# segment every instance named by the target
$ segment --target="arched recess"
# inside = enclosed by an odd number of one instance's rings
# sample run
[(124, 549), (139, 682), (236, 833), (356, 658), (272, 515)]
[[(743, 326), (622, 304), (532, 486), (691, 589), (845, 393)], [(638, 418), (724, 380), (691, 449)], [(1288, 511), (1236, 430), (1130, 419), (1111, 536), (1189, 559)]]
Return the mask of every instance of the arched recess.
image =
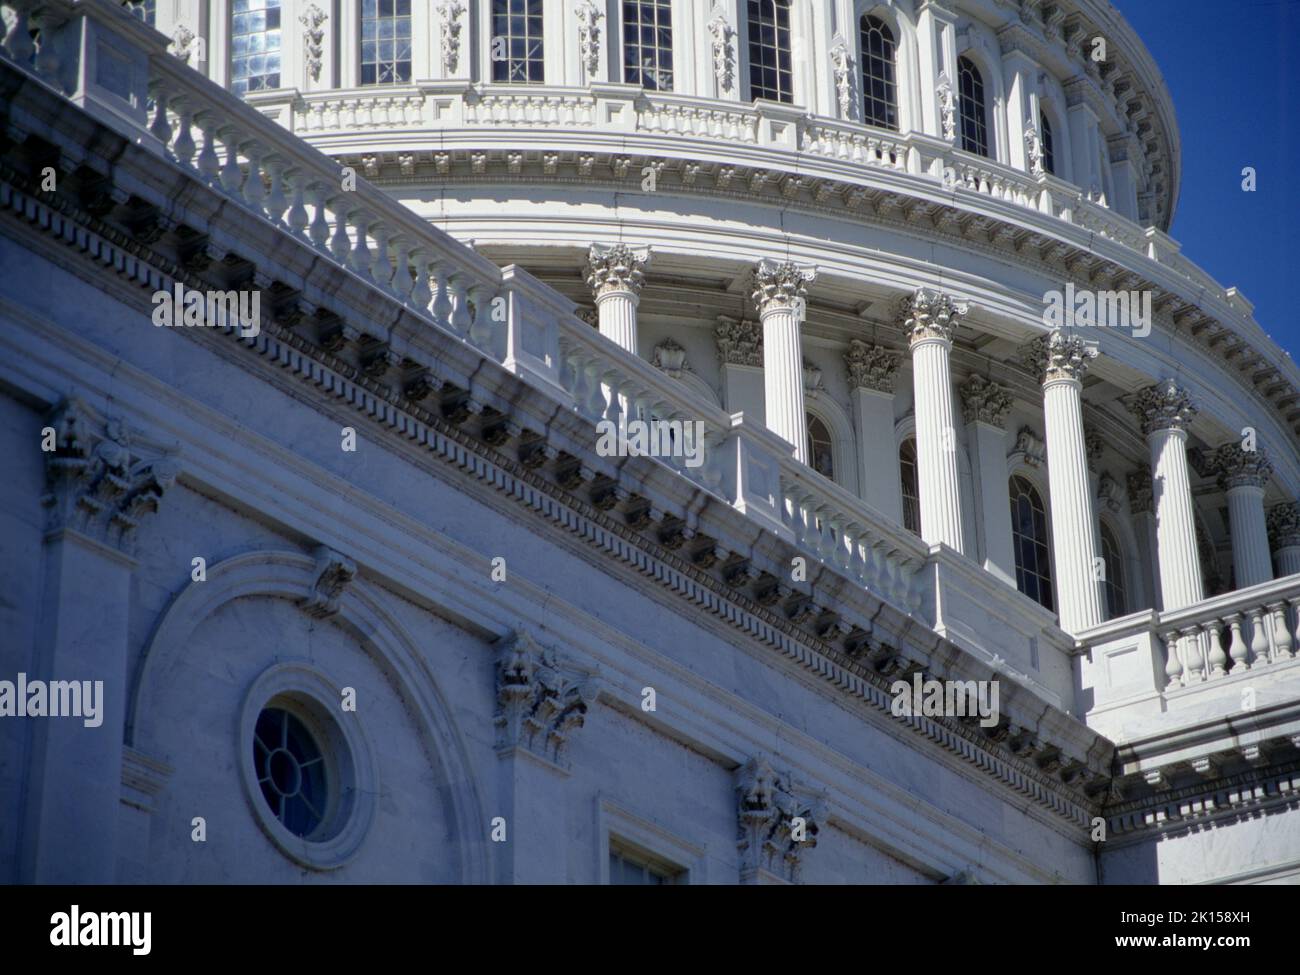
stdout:
[(1154, 606), (1153, 596), (1148, 590), (1139, 553), (1141, 551), (1133, 525), (1129, 517), (1104, 512), (1100, 515), (1099, 522), (1105, 524), (1111, 529), (1117, 540), (1122, 553), (1128, 602), (1127, 612), (1132, 613)]
[(821, 420), (830, 432), (833, 440), (834, 482), (861, 498), (858, 482), (854, 427), (850, 419), (837, 403), (822, 392), (817, 397), (805, 397), (805, 413)]
[[(466, 747), (450, 715), (454, 714), (411, 634), (383, 605), (375, 589), (360, 578), (353, 578), (337, 602), (338, 611), (330, 620), (360, 645), (390, 677), (393, 687), (423, 731), (428, 752), (440, 763), (444, 787), (450, 797), (462, 879), (466, 883), (488, 883), (492, 877), (480, 827), (487, 820)], [(296, 604), (313, 596), (320, 569), (315, 557), (296, 552), (270, 550), (243, 553), (207, 568), (206, 582), (192, 582), (176, 596), (162, 616), (142, 656), (130, 692), (125, 740), (127, 745), (152, 754), (155, 683), (190, 649), (192, 636), (215, 612), (236, 599), (255, 597), (281, 598)]]
[(717, 392), (704, 379), (689, 370), (682, 370), (674, 377), (680, 382), (696, 393), (706, 398), (715, 405), (721, 407), (721, 402)]
[[(971, 43), (971, 34), (967, 31), (964, 44), (959, 44), (958, 58), (968, 57), (979, 70), (985, 88), (986, 117), (990, 146), (989, 158), (1006, 165), (1010, 165), (1008, 141), (1008, 124), (1006, 116), (1006, 93), (1001, 67), (988, 53), (982, 43)], [(959, 97), (959, 82), (954, 78), (953, 86)]]
[[(1031, 466), (1018, 459), (1013, 459), (1008, 463), (1007, 474), (1008, 482), (1017, 477), (1022, 478), (1030, 484), (1037, 495), (1043, 509), (1044, 521), (1043, 529), (1048, 563), (1051, 575), (1052, 603), (1050, 612), (1059, 613), (1059, 577), (1055, 560), (1055, 545), (1052, 537), (1051, 504), (1047, 473), (1044, 468)], [(1015, 537), (1016, 529), (1016, 520), (1013, 512), (1012, 519), (1012, 534), (1013, 564), (1018, 566), (1021, 556), (1018, 551)], [(1013, 494), (1011, 500), (1014, 508), (1015, 498)]]
[[(921, 97), (918, 66), (917, 34), (915, 24), (910, 15), (895, 3), (878, 0), (855, 0), (853, 22), (847, 26), (845, 33), (851, 34), (857, 59), (856, 68), (860, 76), (863, 54), (860, 43), (860, 27), (862, 16), (875, 16), (889, 27), (894, 37), (896, 55), (895, 64), (897, 91), (898, 132), (920, 129), (919, 106)], [(861, 98), (860, 77), (855, 88)]]

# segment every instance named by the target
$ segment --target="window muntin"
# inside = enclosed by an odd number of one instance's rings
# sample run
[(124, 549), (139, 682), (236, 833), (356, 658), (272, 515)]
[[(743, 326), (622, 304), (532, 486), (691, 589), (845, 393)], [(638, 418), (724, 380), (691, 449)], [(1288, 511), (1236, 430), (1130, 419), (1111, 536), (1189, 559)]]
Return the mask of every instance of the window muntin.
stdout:
[(961, 148), (965, 151), (985, 156), (991, 156), (987, 128), (987, 113), (985, 89), (980, 71), (970, 59), (963, 57), (958, 59), (959, 90), (958, 107), (960, 124)]
[(807, 417), (807, 431), (810, 465), (815, 470), (826, 478), (834, 480), (833, 438), (826, 424), (819, 418), (809, 413)]
[(790, 0), (748, 0), (748, 28), (750, 75), (750, 97), (789, 103), (793, 103), (793, 82), (791, 49)]
[(328, 782), (324, 757), (316, 739), (297, 716), (282, 708), (270, 706), (261, 712), (256, 722), (253, 745), (255, 769), (262, 794), (273, 814), (294, 835), (307, 838), (317, 831), (325, 819), (328, 806)]
[(1101, 554), (1105, 571), (1104, 587), (1108, 619), (1122, 617), (1127, 611), (1127, 600), (1124, 582), (1123, 563), (1120, 547), (1113, 530), (1103, 521), (1100, 526)]
[(280, 88), (281, 46), (281, 13), (280, 0), (233, 0), (231, 26), (231, 91), (241, 95), (255, 91)]
[(915, 439), (909, 437), (903, 441), (899, 448), (899, 464), (903, 511), (903, 524), (906, 529), (919, 536), (921, 532), (917, 446)]
[(623, 4), (623, 80), (627, 83), (640, 85), (648, 90), (669, 91), (673, 90), (673, 70), (671, 0), (626, 0)]
[(410, 0), (362, 0), (361, 85), (375, 85), (404, 83), (411, 81), (411, 23)]
[(609, 856), (609, 885), (672, 885), (681, 883), (685, 878), (685, 871), (658, 860), (618, 846), (611, 845)]
[(896, 131), (898, 127), (897, 112), (897, 91), (895, 67), (896, 46), (891, 29), (881, 19), (865, 14), (860, 20), (860, 31), (863, 107), (863, 122), (867, 124)]
[(534, 84), (544, 83), (544, 33), (543, 0), (492, 0), (492, 34), (491, 38), (492, 80), (496, 82)]
[(1042, 162), (1044, 168), (1047, 173), (1056, 175), (1053, 132), (1049, 119), (1043, 112), (1040, 116), (1040, 127)]
[(1009, 481), (1010, 506), (1017, 589), (1049, 610), (1054, 610), (1054, 600), (1046, 511), (1038, 492), (1026, 478), (1014, 474)]

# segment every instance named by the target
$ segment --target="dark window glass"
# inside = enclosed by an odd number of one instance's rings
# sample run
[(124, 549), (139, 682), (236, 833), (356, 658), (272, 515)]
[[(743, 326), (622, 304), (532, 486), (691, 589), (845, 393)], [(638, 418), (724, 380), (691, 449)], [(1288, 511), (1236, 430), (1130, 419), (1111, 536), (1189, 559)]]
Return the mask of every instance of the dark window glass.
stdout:
[(404, 83), (411, 81), (411, 22), (409, 0), (362, 0), (361, 85), (375, 85)]
[(671, 0), (629, 0), (623, 4), (624, 42), (624, 82), (638, 84), (649, 90), (671, 91), (673, 87), (673, 74)]
[(1011, 515), (1017, 586), (1020, 591), (1050, 610), (1054, 610), (1054, 598), (1052, 585), (1046, 511), (1038, 492), (1026, 478), (1017, 475), (1010, 478), (1009, 486)]
[(899, 463), (903, 509), (903, 522), (906, 529), (919, 536), (921, 532), (920, 515), (918, 466), (916, 442), (914, 438), (907, 438), (899, 447)]
[(674, 873), (643, 858), (628, 852), (611, 848), (609, 864), (610, 885), (672, 885), (677, 883), (682, 872)]
[(751, 98), (763, 98), (786, 103), (793, 103), (793, 86), (791, 62), (790, 7), (789, 0), (748, 0), (748, 25)]
[(492, 0), (492, 36), (490, 42), (493, 81), (509, 83), (540, 84), (544, 82), (544, 29), (542, 0)]
[(808, 413), (807, 422), (807, 432), (811, 467), (826, 478), (834, 480), (833, 442), (829, 429), (821, 419)]
[(1054, 149), (1054, 139), (1051, 124), (1046, 114), (1040, 114), (1040, 121), (1042, 163), (1047, 173), (1056, 175)]
[(986, 119), (987, 113), (984, 84), (978, 68), (967, 58), (963, 57), (958, 59), (959, 89), (959, 108), (961, 143), (962, 150), (988, 157), (990, 152)]
[(286, 710), (272, 707), (262, 711), (255, 726), (254, 743), (254, 764), (263, 796), (274, 814), (289, 831), (300, 837), (308, 837), (322, 824), (327, 806), (327, 783), (325, 765), (320, 748), (302, 721)]
[(860, 21), (861, 60), (863, 80), (863, 121), (867, 124), (897, 131), (897, 95), (895, 69), (895, 42), (891, 31), (887, 24), (875, 17), (864, 15)]
[(1106, 523), (1102, 522), (1100, 526), (1100, 536), (1105, 575), (1104, 585), (1108, 617), (1113, 619), (1125, 615), (1127, 606), (1121, 551), (1114, 533)]
[(280, 0), (234, 0), (232, 7), (231, 36), (231, 90), (237, 94), (280, 87), (280, 55), (281, 49)]

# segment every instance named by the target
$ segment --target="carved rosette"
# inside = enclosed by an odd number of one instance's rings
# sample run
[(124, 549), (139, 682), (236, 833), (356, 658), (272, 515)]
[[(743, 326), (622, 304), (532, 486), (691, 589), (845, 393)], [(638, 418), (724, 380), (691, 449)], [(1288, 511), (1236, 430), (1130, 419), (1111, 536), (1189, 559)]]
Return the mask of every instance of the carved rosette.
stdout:
[(319, 82), (323, 59), (323, 41), (324, 35), (323, 24), (329, 17), (317, 4), (310, 3), (298, 18), (303, 27), (304, 55), (306, 69), (311, 80)]
[(715, 339), (720, 362), (724, 365), (736, 365), (762, 367), (763, 363), (762, 325), (756, 321), (745, 319), (735, 319), (724, 316), (719, 316), (715, 330)]
[(441, 36), (440, 45), (443, 70), (446, 75), (454, 74), (458, 68), (460, 52), (460, 36), (462, 28), (461, 19), (467, 9), (463, 0), (444, 0), (438, 6), (441, 25)]
[(977, 375), (971, 375), (959, 390), (961, 396), (963, 419), (965, 423), (982, 422), (1004, 429), (1007, 416), (1013, 404), (1013, 399), (1007, 388)]
[(105, 419), (76, 398), (69, 398), (52, 410), (46, 425), (54, 431), (54, 450), (46, 453), (46, 490), (41, 500), (47, 512), (47, 531), (73, 530), (129, 554), (133, 553), (136, 530), (147, 515), (157, 511), (163, 494), (174, 484), (179, 472), (176, 449), (165, 447), (128, 429), (119, 419)]
[(929, 288), (918, 288), (913, 295), (907, 297), (901, 302), (900, 323), (912, 346), (922, 341), (935, 339), (950, 343), (968, 311), (968, 304), (957, 300), (950, 295)]
[(817, 271), (815, 267), (798, 265), (790, 261), (776, 261), (764, 258), (754, 268), (752, 299), (761, 315), (776, 311), (793, 311), (797, 303), (804, 299), (807, 286), (816, 281)]
[(1271, 545), (1275, 549), (1300, 546), (1300, 505), (1295, 502), (1285, 502), (1270, 508), (1267, 514), (1267, 527)]
[(610, 293), (629, 292), (638, 295), (644, 282), (644, 272), (650, 261), (650, 249), (646, 247), (632, 247), (621, 242), (610, 246), (594, 244), (590, 248), (586, 270), (586, 281), (597, 300)]
[(1209, 471), (1217, 476), (1219, 485), (1225, 490), (1246, 486), (1260, 488), (1265, 488), (1273, 471), (1272, 465), (1263, 451), (1257, 450), (1245, 451), (1238, 442), (1231, 442), (1216, 448), (1209, 460)]
[(730, 93), (734, 84), (734, 44), (735, 30), (727, 19), (724, 10), (721, 6), (716, 6), (713, 11), (714, 15), (707, 25), (711, 36), (711, 49), (714, 71), (720, 95)]
[(588, 80), (595, 80), (599, 68), (600, 44), (600, 29), (599, 22), (605, 15), (592, 0), (579, 0), (575, 7), (575, 13), (578, 23), (580, 60), (586, 70)]
[(1058, 329), (1046, 335), (1039, 336), (1023, 347), (1021, 358), (1027, 368), (1036, 375), (1042, 384), (1059, 381), (1081, 381), (1087, 370), (1092, 359), (1098, 356), (1097, 346)]
[(519, 747), (558, 764), (563, 764), (565, 748), (575, 731), (583, 726), (587, 712), (596, 700), (599, 689), (594, 675), (566, 673), (554, 650), (539, 646), (525, 630), (518, 629), (504, 643), (497, 655), (497, 708), (494, 718), (500, 750)]
[(874, 345), (855, 339), (850, 342), (844, 359), (851, 388), (863, 388), (893, 394), (901, 356), (881, 345)]
[(655, 346), (652, 360), (654, 365), (668, 375), (674, 378), (679, 378), (682, 374), (690, 369), (686, 359), (686, 349), (669, 337), (667, 339)]
[(1185, 430), (1199, 412), (1191, 401), (1189, 394), (1170, 378), (1137, 391), (1133, 399), (1130, 408), (1137, 418), (1144, 435), (1163, 430)]
[(797, 882), (808, 850), (815, 848), (820, 827), (825, 818), (824, 805), (820, 798), (802, 794), (794, 787), (790, 773), (778, 773), (764, 758), (754, 758), (736, 772), (736, 788), (738, 811), (738, 845), (742, 868), (742, 879), (750, 879), (761, 870), (790, 882)]
[(1131, 514), (1150, 513), (1154, 511), (1153, 490), (1153, 478), (1149, 467), (1144, 465), (1128, 474), (1126, 480), (1130, 510)]

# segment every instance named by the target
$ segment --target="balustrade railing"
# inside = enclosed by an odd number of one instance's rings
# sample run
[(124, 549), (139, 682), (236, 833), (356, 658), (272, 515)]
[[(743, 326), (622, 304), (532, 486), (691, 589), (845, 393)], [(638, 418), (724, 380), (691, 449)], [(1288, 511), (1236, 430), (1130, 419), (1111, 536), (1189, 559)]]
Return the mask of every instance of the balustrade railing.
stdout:
[(1289, 577), (1216, 597), (1177, 611), (1162, 613), (1157, 617), (1156, 630), (1164, 647), (1167, 690), (1187, 687), (1247, 672), (1258, 672), (1296, 658), (1299, 641), (1297, 610), (1300, 606), (1300, 578)]

